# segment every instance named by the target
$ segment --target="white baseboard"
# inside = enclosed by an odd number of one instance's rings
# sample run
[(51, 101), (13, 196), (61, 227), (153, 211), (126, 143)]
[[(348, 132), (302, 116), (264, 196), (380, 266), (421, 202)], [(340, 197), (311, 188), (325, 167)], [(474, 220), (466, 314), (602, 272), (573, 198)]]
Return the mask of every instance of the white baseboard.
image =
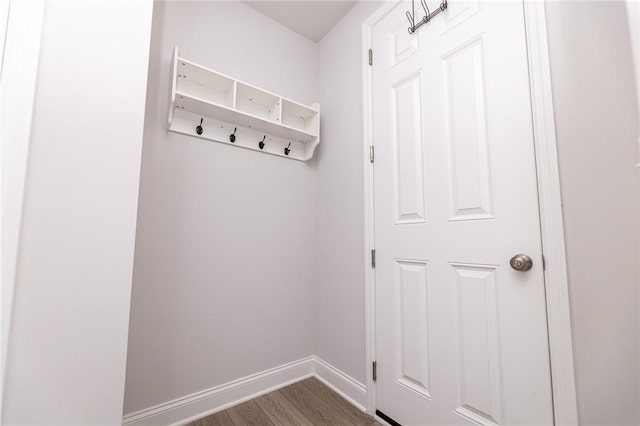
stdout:
[(147, 426), (170, 425), (181, 425), (241, 403), (310, 377), (315, 376), (358, 408), (365, 412), (366, 398), (366, 389), (364, 385), (341, 371), (315, 356), (311, 356), (258, 373), (221, 385), (126, 415), (123, 419), (123, 425)]
[(367, 399), (366, 386), (319, 358), (314, 356), (314, 375), (325, 384), (362, 411), (366, 412)]

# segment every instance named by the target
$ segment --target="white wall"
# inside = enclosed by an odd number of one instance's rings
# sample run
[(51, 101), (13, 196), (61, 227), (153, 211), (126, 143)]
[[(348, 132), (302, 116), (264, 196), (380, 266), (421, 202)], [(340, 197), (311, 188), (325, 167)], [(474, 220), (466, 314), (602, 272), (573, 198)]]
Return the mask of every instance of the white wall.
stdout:
[(631, 40), (632, 55), (635, 69), (635, 77), (637, 93), (637, 97), (640, 98), (640, 0), (626, 0), (625, 2), (627, 9), (627, 14), (629, 29), (629, 33)]
[(317, 157), (317, 220), (318, 226), (316, 308), (316, 355), (365, 384), (365, 340), (364, 255), (363, 154), (362, 69), (361, 24), (380, 6), (381, 2), (365, 1), (357, 4), (318, 44), (318, 82), (322, 115), (322, 138)]
[(155, 4), (144, 142), (129, 345), (125, 410), (127, 414), (314, 354), (314, 303), (316, 200), (315, 161), (301, 163), (166, 131), (171, 55), (175, 43), (183, 57), (302, 103), (316, 102), (317, 46), (240, 2), (160, 2)]
[(11, 339), (8, 355), (7, 384), (3, 410), (3, 424), (111, 425), (120, 423), (123, 403), (127, 338), (137, 203), (151, 19), (151, 2), (120, 3), (99, 1), (79, 2), (51, 2), (46, 5), (26, 183)]
[(624, 2), (547, 2), (547, 11), (552, 79), (554, 96), (570, 290), (579, 417), (582, 424), (640, 424), (638, 380), (640, 376), (638, 339), (640, 332), (639, 327), (638, 260), (640, 255), (638, 244), (638, 170), (634, 166), (638, 161), (638, 108), (635, 97), (633, 69), (625, 7)]

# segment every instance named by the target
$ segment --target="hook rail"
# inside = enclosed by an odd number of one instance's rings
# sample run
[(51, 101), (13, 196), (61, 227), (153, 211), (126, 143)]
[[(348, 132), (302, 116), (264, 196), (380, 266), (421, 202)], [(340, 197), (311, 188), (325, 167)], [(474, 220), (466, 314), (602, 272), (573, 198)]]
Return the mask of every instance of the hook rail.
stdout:
[(412, 34), (416, 31), (423, 25), (427, 23), (437, 15), (448, 7), (447, 0), (443, 0), (439, 7), (432, 12), (429, 9), (427, 5), (426, 0), (420, 0), (423, 9), (425, 13), (425, 15), (421, 20), (416, 23), (415, 20), (415, 0), (412, 0), (412, 12), (407, 11), (406, 15), (410, 25), (408, 29), (409, 34)]

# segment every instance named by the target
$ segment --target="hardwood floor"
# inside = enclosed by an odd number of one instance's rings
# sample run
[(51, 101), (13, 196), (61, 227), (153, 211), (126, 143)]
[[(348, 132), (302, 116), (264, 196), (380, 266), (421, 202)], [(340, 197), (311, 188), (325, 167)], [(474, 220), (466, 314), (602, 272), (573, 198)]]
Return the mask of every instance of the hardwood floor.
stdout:
[(285, 425), (298, 425), (302, 426), (321, 425), (360, 426), (381, 425), (370, 416), (362, 412), (317, 379), (313, 377), (227, 409), (191, 423), (187, 426), (239, 426), (254, 425), (258, 426)]

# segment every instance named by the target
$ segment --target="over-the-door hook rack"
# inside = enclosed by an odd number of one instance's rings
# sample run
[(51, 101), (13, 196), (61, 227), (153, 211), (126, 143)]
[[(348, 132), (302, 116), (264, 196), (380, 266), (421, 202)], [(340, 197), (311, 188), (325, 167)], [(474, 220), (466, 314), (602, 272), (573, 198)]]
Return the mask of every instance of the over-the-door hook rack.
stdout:
[(423, 9), (425, 13), (425, 15), (421, 20), (416, 23), (415, 20), (415, 0), (412, 0), (412, 12), (407, 11), (406, 15), (410, 25), (408, 29), (409, 34), (412, 34), (423, 25), (430, 21), (430, 20), (448, 7), (447, 0), (443, 0), (437, 9), (432, 12), (429, 9), (427, 5), (426, 0), (420, 0)]

